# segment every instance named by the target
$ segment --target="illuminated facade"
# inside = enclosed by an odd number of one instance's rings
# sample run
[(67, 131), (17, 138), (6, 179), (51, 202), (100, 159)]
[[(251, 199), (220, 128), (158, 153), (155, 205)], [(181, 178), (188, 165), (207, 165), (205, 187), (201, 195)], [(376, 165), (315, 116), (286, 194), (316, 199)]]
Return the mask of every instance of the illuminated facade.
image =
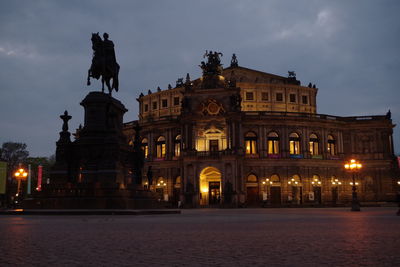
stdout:
[[(139, 123), (142, 128), (141, 133), (142, 147), (146, 158), (143, 184), (147, 186), (146, 172), (150, 165), (153, 171), (153, 182), (149, 188), (159, 194), (161, 199), (196, 207), (219, 205), (237, 206), (345, 204), (351, 200), (351, 177), (345, 170), (343, 164), (346, 159), (355, 158), (363, 163), (363, 168), (357, 175), (359, 198), (362, 202), (394, 200), (395, 176), (398, 171), (393, 149), (392, 133), (394, 127), (389, 114), (383, 116), (341, 117), (317, 113), (316, 97), (318, 89), (312, 83), (303, 86), (292, 71), (287, 78), (238, 66), (235, 56), (228, 68), (222, 69), (217, 54), (209, 53), (207, 63), (202, 62), (203, 76), (192, 82), (188, 75), (185, 81), (179, 79), (176, 87), (139, 95)], [(135, 133), (133, 129), (134, 122), (125, 123), (124, 133), (132, 140)]]

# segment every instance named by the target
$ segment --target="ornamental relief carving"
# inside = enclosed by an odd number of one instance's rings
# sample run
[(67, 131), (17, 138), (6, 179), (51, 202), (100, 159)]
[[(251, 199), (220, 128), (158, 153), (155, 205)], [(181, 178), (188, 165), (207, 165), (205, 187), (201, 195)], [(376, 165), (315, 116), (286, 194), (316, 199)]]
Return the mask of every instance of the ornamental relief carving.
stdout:
[(210, 115), (212, 116), (221, 115), (225, 113), (225, 108), (224, 110), (223, 105), (216, 100), (214, 99), (209, 99), (206, 101), (201, 103), (200, 108), (200, 112), (204, 115)]

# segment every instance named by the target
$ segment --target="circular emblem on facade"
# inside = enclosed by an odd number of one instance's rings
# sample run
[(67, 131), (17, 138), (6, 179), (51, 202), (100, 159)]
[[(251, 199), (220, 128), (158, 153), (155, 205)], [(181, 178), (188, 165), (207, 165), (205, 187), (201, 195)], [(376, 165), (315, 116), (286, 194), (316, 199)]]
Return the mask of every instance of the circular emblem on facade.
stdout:
[(210, 102), (208, 105), (207, 110), (208, 108), (208, 113), (211, 115), (217, 115), (219, 113), (220, 107), (219, 105), (218, 107), (218, 104), (214, 102)]
[(201, 111), (203, 115), (219, 115), (224, 113), (225, 111), (221, 103), (218, 103), (216, 100), (212, 99), (208, 99), (208, 100), (202, 103), (201, 106)]

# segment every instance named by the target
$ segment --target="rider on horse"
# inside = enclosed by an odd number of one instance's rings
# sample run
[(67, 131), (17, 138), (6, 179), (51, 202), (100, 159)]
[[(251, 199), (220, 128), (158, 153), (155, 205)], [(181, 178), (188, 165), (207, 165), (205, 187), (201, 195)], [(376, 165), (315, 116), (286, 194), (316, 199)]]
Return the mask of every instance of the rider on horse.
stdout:
[[(104, 92), (104, 83), (105, 81), (111, 96), (112, 89), (118, 90), (118, 78), (119, 66), (116, 59), (114, 48), (114, 43), (108, 39), (109, 35), (107, 33), (103, 33), (104, 41), (100, 38), (99, 33), (92, 33), (92, 48), (94, 52), (91, 66), (88, 73), (87, 85), (90, 85), (90, 77), (97, 79), (102, 78), (102, 92)], [(110, 85), (110, 80), (113, 79), (112, 85)]]

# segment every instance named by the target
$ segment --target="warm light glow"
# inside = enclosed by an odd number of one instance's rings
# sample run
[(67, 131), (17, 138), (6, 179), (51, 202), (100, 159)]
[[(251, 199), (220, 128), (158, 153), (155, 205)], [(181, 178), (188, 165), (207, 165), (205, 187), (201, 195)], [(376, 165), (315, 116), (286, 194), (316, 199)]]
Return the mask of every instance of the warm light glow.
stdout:
[(354, 159), (351, 159), (350, 162), (346, 163), (345, 162), (344, 168), (351, 171), (356, 170), (358, 170), (362, 168), (362, 164), (358, 162)]
[(25, 178), (29, 175), (28, 174), (23, 168), (19, 168), (14, 174), (14, 176), (18, 179)]
[(264, 184), (265, 184), (265, 181), (261, 182)]
[(204, 187), (201, 189), (202, 193), (208, 193), (209, 191), (210, 190), (206, 187)]
[(400, 185), (400, 180), (396, 182), (398, 183), (396, 184)]

